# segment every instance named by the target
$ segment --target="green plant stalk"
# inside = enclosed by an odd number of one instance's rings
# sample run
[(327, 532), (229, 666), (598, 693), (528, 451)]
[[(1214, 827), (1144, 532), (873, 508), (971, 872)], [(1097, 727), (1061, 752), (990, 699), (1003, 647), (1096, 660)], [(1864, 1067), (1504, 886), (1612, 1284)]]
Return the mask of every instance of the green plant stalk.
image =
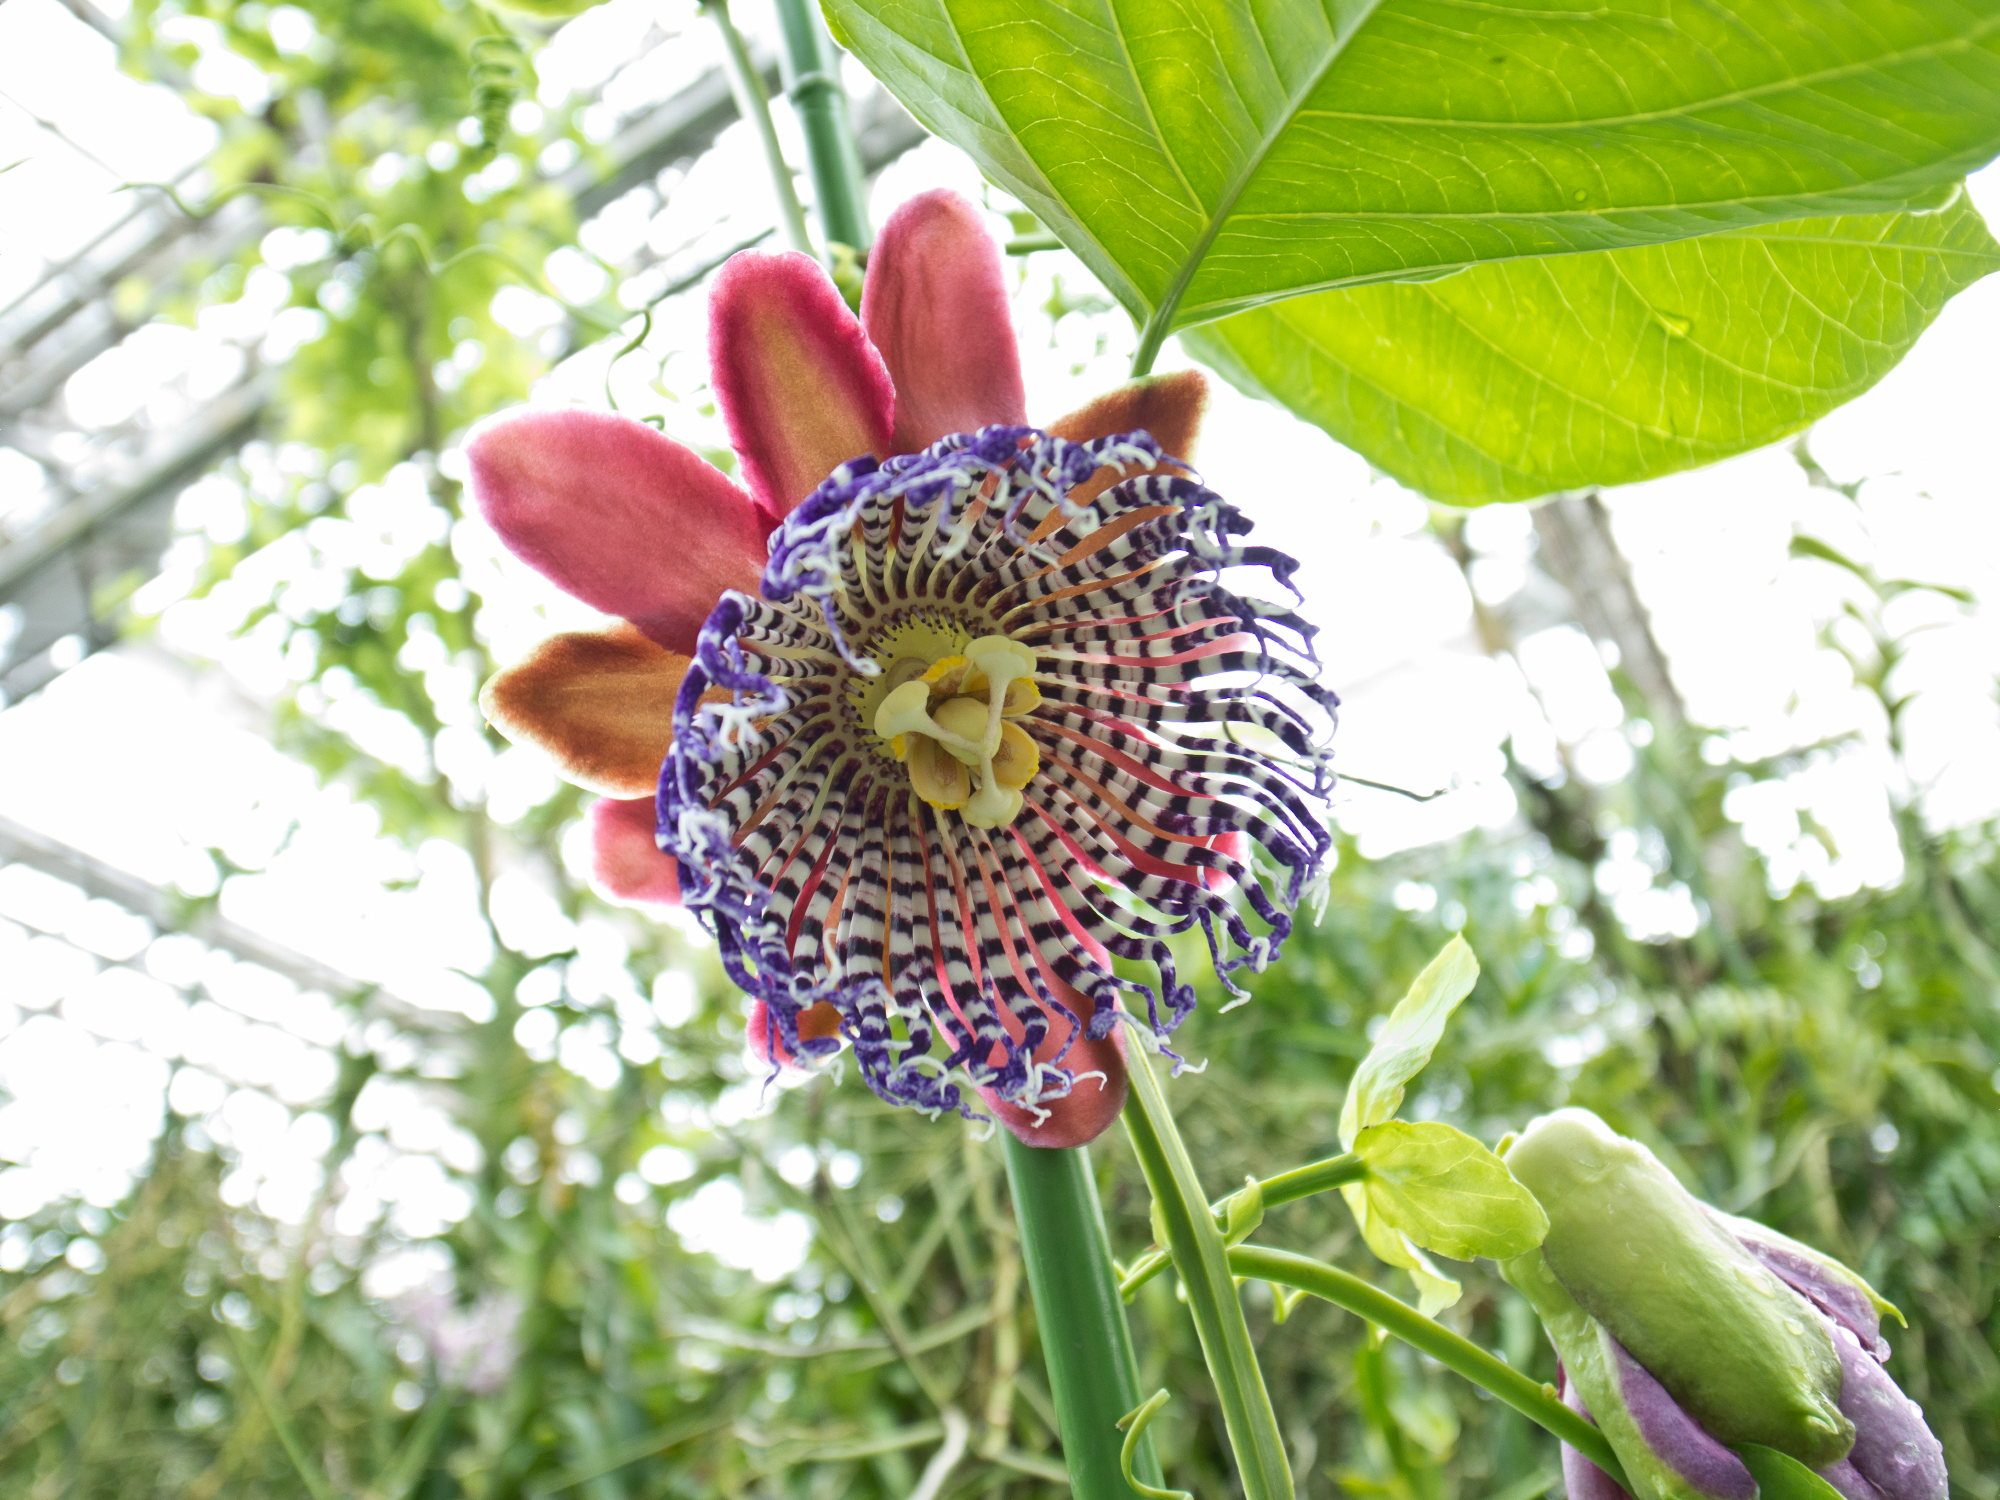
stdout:
[[(1258, 1181), (1257, 1185), (1264, 1208), (1294, 1201), (1363, 1180), (1367, 1176), (1365, 1166), (1354, 1153), (1344, 1153)], [(1165, 1250), (1154, 1248), (1145, 1253), (1125, 1274), (1120, 1283), (1120, 1293), (1129, 1299), (1134, 1292), (1171, 1263)], [(1228, 1206), (1243, 1190), (1210, 1204), (1219, 1228), (1228, 1211)]]
[(1551, 1386), (1536, 1381), (1407, 1304), (1358, 1277), (1320, 1261), (1278, 1249), (1246, 1244), (1228, 1250), (1228, 1265), (1235, 1274), (1302, 1290), (1361, 1316), (1484, 1389), (1588, 1458), (1622, 1487), (1629, 1489), (1619, 1462), (1599, 1429), (1564, 1403)]
[(789, 167), (779, 144), (771, 115), (769, 96), (741, 35), (729, 15), (726, 0), (704, 0), (699, 9), (713, 21), (723, 42), (725, 69), (740, 116), (751, 124), (758, 136), (773, 191), (781, 227), (791, 248), (809, 254), (814, 253), (804, 214)]
[(1163, 347), (1168, 331), (1165, 310), (1156, 310), (1139, 328), (1140, 339), (1132, 360), (1128, 376), (1135, 379), (1151, 374), (1156, 360)]
[(781, 30), (786, 89), (804, 133), (820, 225), (829, 244), (844, 245), (857, 252), (865, 251), (872, 239), (866, 211), (865, 181), (849, 117), (848, 100), (838, 78), (836, 55), (817, 9), (817, 0), (775, 0)]
[[(1003, 1131), (1007, 1174), (1021, 1234), (1024, 1264), (1036, 1312), (1070, 1483), (1077, 1500), (1137, 1500), (1120, 1469), (1123, 1439), (1117, 1422), (1139, 1405), (1136, 1359), (1109, 1255), (1107, 1237), (1086, 1150), (1029, 1147)], [(1134, 1470), (1147, 1483), (1160, 1484), (1162, 1475), (1150, 1440), (1140, 1438)]]
[(1228, 1262), (1226, 1246), (1148, 1058), (1136, 1045), (1130, 1059), (1131, 1094), (1122, 1116), (1150, 1190), (1167, 1249), (1184, 1286), (1205, 1359), (1219, 1399), (1245, 1500), (1292, 1500), (1294, 1486), (1281, 1435)]

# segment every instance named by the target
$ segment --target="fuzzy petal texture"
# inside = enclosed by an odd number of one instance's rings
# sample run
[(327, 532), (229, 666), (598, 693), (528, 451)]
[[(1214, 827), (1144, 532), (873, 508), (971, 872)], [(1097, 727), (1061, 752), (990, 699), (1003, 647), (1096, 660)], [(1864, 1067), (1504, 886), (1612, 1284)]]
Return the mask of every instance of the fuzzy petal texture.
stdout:
[(656, 803), (652, 797), (633, 799), (604, 799), (592, 804), (588, 814), (592, 853), (592, 882), (605, 894), (619, 901), (673, 906), (681, 903), (677, 861), (659, 850), (656, 840)]
[(1177, 459), (1192, 462), (1208, 397), (1208, 382), (1199, 370), (1187, 370), (1136, 379), (1116, 388), (1050, 425), (1050, 431), (1072, 441), (1086, 441), (1114, 434), (1142, 430), (1150, 433), (1164, 451)]
[(500, 672), (486, 684), (480, 700), (488, 720), (512, 741), (534, 743), (548, 753), (566, 779), (609, 798), (648, 798), (656, 789), (661, 766), (672, 744), (674, 703), (690, 659), (662, 647), (630, 625), (606, 631), (564, 633), (546, 639), (526, 659)]
[(742, 461), (745, 482), (771, 517), (782, 518), (843, 462), (864, 454), (889, 455), (896, 395), (887, 369), (824, 270), (806, 254), (742, 252), (729, 260), (717, 275), (709, 301), (711, 374), (733, 446)]
[[(1157, 466), (1148, 472), (1167, 476), (1181, 472), (1181, 465), (1192, 462), (1208, 392), (1206, 376), (1191, 370), (1137, 379), (1102, 396), (1053, 424), (1050, 430), (1073, 441), (1085, 441), (1113, 433), (1140, 430), (1148, 432), (1168, 455), (1182, 463)], [(1126, 475), (1108, 469), (1070, 491), (1071, 501), (1085, 505)]]
[(1027, 421), (1024, 388), (999, 250), (971, 203), (948, 190), (936, 190), (908, 200), (890, 217), (871, 252), (862, 300), (862, 321), (871, 342), (880, 353), (895, 386), (894, 452), (916, 452), (952, 432), (972, 432), (990, 424), (1024, 425)]
[(599, 610), (626, 618), (663, 646), (687, 653), (723, 589), (757, 590), (772, 523), (740, 488), (699, 456), (643, 423), (611, 414), (572, 409), (514, 413), (481, 425), (467, 444), (472, 498), (510, 550), (568, 592)]

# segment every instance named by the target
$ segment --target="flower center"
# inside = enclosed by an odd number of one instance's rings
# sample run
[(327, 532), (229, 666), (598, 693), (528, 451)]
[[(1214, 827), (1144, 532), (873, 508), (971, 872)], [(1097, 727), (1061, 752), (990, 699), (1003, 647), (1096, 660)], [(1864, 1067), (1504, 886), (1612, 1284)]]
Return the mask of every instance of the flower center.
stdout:
[(1022, 789), (1039, 769), (1039, 754), (1029, 736), (1013, 721), (1035, 710), (1041, 699), (1032, 677), (1037, 664), (1033, 651), (1008, 637), (990, 633), (971, 639), (961, 650), (925, 663), (921, 657), (900, 655), (884, 665), (883, 690), (873, 706), (870, 726), (907, 770), (912, 788), (932, 808), (957, 811), (973, 827), (993, 829), (1011, 825), (1023, 805)]

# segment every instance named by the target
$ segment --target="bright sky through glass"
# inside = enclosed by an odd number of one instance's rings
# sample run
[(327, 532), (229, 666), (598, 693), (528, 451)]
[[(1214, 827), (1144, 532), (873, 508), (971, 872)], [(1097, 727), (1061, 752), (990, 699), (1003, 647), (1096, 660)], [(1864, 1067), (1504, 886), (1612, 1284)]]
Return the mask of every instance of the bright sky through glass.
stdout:
[[(382, 837), (375, 813), (269, 744), (265, 706), (295, 679), (274, 631), (235, 632), (259, 603), (330, 605), (340, 584), (295, 536), (266, 547), (203, 600), (185, 598), (204, 546), (246, 534), (246, 494), (219, 474), (190, 486), (176, 513), (184, 537), (138, 603), (162, 614), (156, 638), (95, 655), (0, 717), (0, 817), (188, 898), (216, 897), (228, 921), (420, 1006), (479, 1016), (486, 995), (453, 969), (480, 970), (488, 956), (467, 855), (440, 839), (409, 853)], [(1858, 504), (1815, 488), (1780, 449), (1609, 495), (1616, 529), (1694, 722), (1722, 727), (1735, 754), (1759, 755), (1860, 730), (1858, 743), (1731, 806), (1753, 844), (1781, 852), (1774, 867), (1834, 893), (1896, 876), (1876, 712), (1817, 636), (1849, 594), (1837, 569), (1787, 558), (1795, 528), (1898, 576), (2000, 597), (2000, 522), (1991, 427), (2000, 384), (2000, 282), (1985, 281), (1952, 303), (1901, 369), (1814, 432), (1812, 452), (1836, 481), (1867, 480)], [(224, 1192), (283, 1221), (309, 1212), (331, 1127), (311, 1106), (326, 1097), (347, 1019), (331, 1002), (18, 864), (0, 871), (0, 1220), (72, 1193), (109, 1206), (142, 1168), (167, 1106), (199, 1120), (239, 1163)], [(1581, 775), (1610, 782), (1630, 766), (1629, 732), (1596, 649), (1572, 626), (1537, 629), (1521, 640), (1518, 669), (1480, 649), (1464, 574), (1425, 528), (1426, 504), (1274, 408), (1218, 390), (1200, 457), (1206, 479), (1257, 519), (1259, 537), (1297, 555), (1329, 682), (1347, 696), (1338, 763), (1356, 775), (1449, 794), (1422, 805), (1355, 789), (1340, 810), (1365, 852), (1386, 852), (1514, 818), (1499, 747), (1510, 734), (1530, 765), (1565, 741)], [(0, 306), (114, 221), (130, 202), (119, 182), (175, 179), (199, 164), (215, 133), (168, 89), (119, 75), (109, 43), (52, 0), (0, 4), (0, 169), (0, 252)], [(265, 270), (191, 327), (145, 327), (71, 377), (64, 394), (76, 444), (132, 420), (165, 425), (239, 379), (252, 350), (274, 359), (314, 332), (314, 311), (283, 308), (284, 278)], [(1915, 594), (1898, 603), (1904, 628), (1935, 616), (1908, 663), (1910, 758), (1933, 822), (1966, 823), (2000, 812), (1997, 617)], [(502, 931), (524, 951), (580, 950), (571, 989), (601, 975), (602, 1022), (558, 1032), (550, 1011), (530, 1011), (520, 1040), (590, 1079), (657, 1056), (688, 1001), (676, 974), (639, 994), (624, 976), (622, 921), (602, 914), (573, 925), (532, 877), (513, 871), (495, 892)], [(414, 473), (399, 473), (312, 526), (321, 551), (386, 576), (418, 548), (449, 534), (500, 660), (588, 612), (531, 579), (475, 522), (451, 528)], [(356, 1232), (379, 1212), (417, 1241), (468, 1211), (445, 1167), (464, 1168), (470, 1143), (417, 1089), (378, 1079), (357, 1114), (372, 1139), (350, 1168), (340, 1228)], [(1046, 422), (1121, 379), (1133, 336), (1117, 313), (1046, 315), (1056, 280), (1075, 298), (1090, 282), (1065, 256), (1024, 260), (1017, 303), (1034, 418)], [(706, 31), (633, 62), (649, 1), (614, 0), (563, 32), (540, 60), (542, 101), (596, 92), (612, 120), (681, 88), (713, 61)], [(583, 230), (590, 250), (615, 264), (688, 235), (687, 204), (706, 201), (752, 231), (769, 217), (753, 146), (739, 127), (692, 169), (669, 224), (635, 199), (616, 202)], [(701, 301), (683, 296), (662, 308), (647, 347), (610, 374), (624, 410), (657, 409), (654, 379), (683, 397), (666, 409), (670, 432), (712, 445), (720, 429), (700, 413)], [(473, 717), (467, 710), (438, 743), (439, 768), (458, 792), (509, 822), (549, 795), (552, 775), (534, 752), (492, 748)], [(735, 1263), (779, 1275), (803, 1252), (804, 1222), (752, 1225), (725, 1181), (680, 1204), (674, 1230)], [(1530, 513), (1498, 507), (1471, 517), (1472, 577), (1484, 603), (1554, 620), (1562, 605), (1536, 606)], [(420, 769), (425, 746), (412, 727), (331, 676), (307, 688), (305, 706), (380, 760)], [(1637, 849), (1615, 846), (1599, 881), (1635, 934), (1686, 933), (1697, 917), (1686, 890), (1660, 886)], [(893, 164), (876, 187), (875, 212), (939, 183), (981, 191), (966, 160), (934, 142)], [(0, 527), (24, 526), (51, 503), (35, 462), (0, 445)], [(586, 349), (549, 378), (537, 399), (601, 405), (609, 349)], [(194, 72), (199, 86), (255, 102), (262, 78), (210, 48)], [(533, 339), (556, 322), (556, 305), (524, 287), (502, 294), (507, 326)], [(548, 274), (568, 296), (593, 295), (594, 265), (558, 256)], [(324, 252), (312, 233), (278, 229), (263, 246), (272, 262)], [(412, 673), (458, 673), (442, 642), (417, 640), (402, 663)], [(277, 7), (271, 24), (281, 46), (311, 42), (303, 12)], [(245, 463), (281, 475), (300, 455), (258, 444)], [(1830, 830), (1839, 858), (1799, 836), (1802, 808)], [(1973, 184), (1989, 216), (2000, 215), (2000, 175)], [(211, 848), (250, 873), (222, 882)], [(672, 1181), (676, 1164), (648, 1156), (650, 1180)], [(759, 1108), (754, 1085), (725, 1109)]]

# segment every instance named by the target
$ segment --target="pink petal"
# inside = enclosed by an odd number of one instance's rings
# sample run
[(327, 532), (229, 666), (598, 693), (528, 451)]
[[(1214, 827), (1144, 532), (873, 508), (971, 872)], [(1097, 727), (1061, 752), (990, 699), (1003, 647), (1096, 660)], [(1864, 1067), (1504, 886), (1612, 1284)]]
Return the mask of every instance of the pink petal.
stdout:
[(713, 383), (749, 489), (773, 517), (782, 517), (844, 461), (866, 454), (888, 455), (896, 395), (887, 369), (824, 270), (810, 257), (794, 252), (775, 254), (745, 251), (731, 258), (718, 274), (710, 298), (710, 356)]
[(947, 190), (934, 190), (907, 201), (890, 218), (871, 253), (863, 292), (862, 321), (893, 378), (896, 396), (893, 450), (899, 453), (919, 451), (947, 433), (973, 431), (990, 424), (1025, 425), (1027, 408), (999, 250), (970, 202)]
[[(1044, 1118), (1002, 1099), (988, 1089), (980, 1089), (984, 1103), (1000, 1124), (1028, 1146), (1056, 1148), (1082, 1145), (1094, 1139), (1114, 1123), (1125, 1104), (1129, 1088), (1123, 1026), (1114, 1026), (1104, 1039), (1078, 1038), (1060, 1064), (1076, 1078), (1069, 1095), (1040, 1105)], [(1094, 1003), (1086, 996), (1048, 975), (1060, 1000), (1086, 1021), (1095, 1011)], [(1059, 1018), (1052, 1021), (1049, 1036), (1035, 1054), (1037, 1061), (1053, 1062), (1072, 1032)], [(1010, 1017), (1002, 1020), (1011, 1032), (1020, 1035)]]
[(467, 443), (471, 493), (482, 514), (514, 553), (577, 598), (605, 612), (622, 616), (669, 649), (691, 654), (699, 628), (724, 589), (757, 590), (772, 524), (742, 490), (696, 454), (643, 423), (617, 415), (579, 410), (518, 411), (483, 424)]
[(672, 905), (680, 904), (677, 861), (659, 850), (655, 836), (656, 811), (653, 797), (630, 799), (605, 798), (594, 803), (588, 813), (592, 853), (592, 881), (604, 893), (620, 901)]

